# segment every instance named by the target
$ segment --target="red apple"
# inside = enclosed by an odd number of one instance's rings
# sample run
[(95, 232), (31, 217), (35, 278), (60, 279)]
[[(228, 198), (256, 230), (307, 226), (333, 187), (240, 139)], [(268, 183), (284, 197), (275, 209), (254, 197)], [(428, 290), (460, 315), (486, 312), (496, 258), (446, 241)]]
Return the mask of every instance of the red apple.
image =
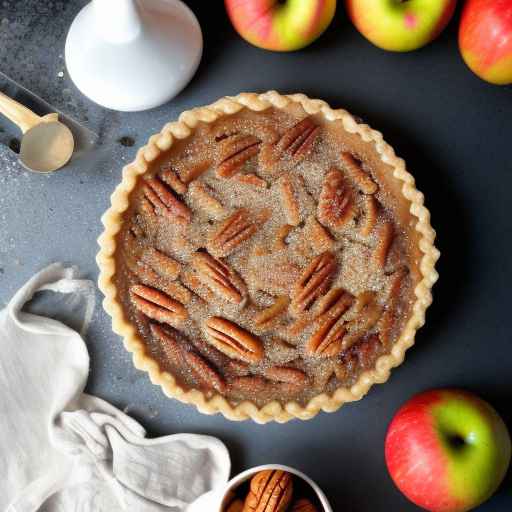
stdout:
[(225, 0), (226, 10), (235, 28), (242, 37), (255, 46), (273, 51), (292, 51), (305, 47), (319, 37), (332, 21), (336, 7), (336, 0)]
[(489, 404), (471, 393), (460, 390), (445, 389), (425, 392), (414, 397), (401, 407), (390, 424), (385, 441), (385, 456), (388, 469), (393, 481), (405, 496), (417, 505), (432, 512), (465, 512), (477, 506), (493, 494), (505, 476), (511, 457), (511, 440), (503, 420)]
[(512, 84), (512, 0), (467, 0), (462, 13), (459, 34), (459, 47), (464, 60), (471, 70), (484, 80), (496, 84)]

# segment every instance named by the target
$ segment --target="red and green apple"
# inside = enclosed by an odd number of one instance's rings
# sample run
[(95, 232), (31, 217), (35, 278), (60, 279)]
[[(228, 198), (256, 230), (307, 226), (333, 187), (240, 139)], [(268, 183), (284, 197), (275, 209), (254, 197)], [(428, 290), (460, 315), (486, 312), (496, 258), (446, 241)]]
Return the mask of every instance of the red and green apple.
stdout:
[(360, 33), (376, 46), (386, 50), (401, 52), (410, 51), (424, 46), (436, 38), (446, 26), (452, 17), (456, 6), (456, 0), (345, 0), (348, 15)]
[(307, 46), (319, 37), (329, 25), (334, 17), (336, 6), (336, 0), (225, 0), (225, 4), (230, 20), (239, 34), (250, 43), (258, 47), (275, 51), (291, 51), (300, 49)]
[(404, 495), (417, 505), (432, 512), (464, 512), (472, 509), (490, 497), (496, 490), (505, 476), (511, 457), (511, 441), (507, 428), (498, 413), (486, 402), (475, 395), (465, 391), (453, 389), (426, 391), (415, 396), (399, 409), (388, 429), (385, 444), (385, 456), (388, 469), (395, 484)]
[(464, 60), (471, 70), (484, 80), (496, 84), (512, 84), (512, 0), (468, 0), (465, 5), (462, 14), (459, 32), (459, 47)]

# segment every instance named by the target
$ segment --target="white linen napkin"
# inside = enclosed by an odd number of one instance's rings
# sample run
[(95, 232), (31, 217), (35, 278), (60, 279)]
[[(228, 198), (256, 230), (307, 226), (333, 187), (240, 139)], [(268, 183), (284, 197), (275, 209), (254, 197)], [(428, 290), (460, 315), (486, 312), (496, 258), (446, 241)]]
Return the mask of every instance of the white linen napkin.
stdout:
[(211, 501), (201, 495), (226, 484), (230, 470), (230, 458), (225, 446), (213, 437), (185, 434), (172, 435), (155, 439), (146, 439), (144, 428), (134, 420), (101, 399), (83, 393), (89, 370), (89, 358), (86, 346), (81, 335), (57, 321), (21, 311), (23, 306), (37, 291), (44, 290), (83, 296), (86, 302), (84, 325), (86, 329), (94, 308), (94, 288), (91, 281), (76, 279), (76, 269), (54, 264), (34, 276), (18, 291), (5, 309), (0, 312), (0, 510), (10, 512), (115, 512), (123, 510), (142, 512), (165, 511), (169, 512), (214, 511)]

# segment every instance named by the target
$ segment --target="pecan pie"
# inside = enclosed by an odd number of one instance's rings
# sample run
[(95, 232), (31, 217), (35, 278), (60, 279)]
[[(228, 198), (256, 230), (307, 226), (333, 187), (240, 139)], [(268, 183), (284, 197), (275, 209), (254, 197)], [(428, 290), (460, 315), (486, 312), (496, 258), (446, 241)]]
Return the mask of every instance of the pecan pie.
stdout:
[(334, 411), (344, 402), (360, 399), (373, 383), (387, 380), (391, 368), (401, 363), (431, 301), (430, 289), (438, 277), (433, 267), (438, 257), (428, 212), (410, 174), (378, 133), (341, 110), (331, 110), (326, 103), (299, 95), (282, 96), (273, 91), (263, 94), (243, 94), (183, 113), (178, 122), (169, 124), (137, 153), (136, 161), (123, 169), (123, 180), (112, 196), (112, 206), (103, 218), (105, 230), (99, 241), (100, 286), (106, 297), (104, 305), (113, 318), (113, 329), (124, 337), (126, 347), (133, 353), (136, 366), (149, 372), (153, 382), (162, 386), (168, 395), (193, 404), (206, 413), (222, 412), (229, 419), (284, 422), (294, 417), (309, 419), (320, 410)]

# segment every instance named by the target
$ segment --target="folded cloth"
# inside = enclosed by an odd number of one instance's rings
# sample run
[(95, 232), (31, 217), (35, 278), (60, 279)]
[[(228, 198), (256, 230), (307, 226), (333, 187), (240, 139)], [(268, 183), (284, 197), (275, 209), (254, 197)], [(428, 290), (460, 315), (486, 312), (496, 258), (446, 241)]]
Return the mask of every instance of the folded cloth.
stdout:
[(48, 512), (114, 512), (124, 510), (143, 512), (163, 511), (178, 512), (207, 509), (196, 504), (205, 502), (204, 494), (225, 484), (229, 476), (230, 460), (225, 446), (217, 439), (206, 436), (181, 434), (146, 440), (144, 428), (134, 420), (101, 399), (83, 393), (89, 370), (89, 358), (86, 346), (80, 334), (57, 321), (21, 311), (23, 306), (37, 291), (48, 290), (84, 297), (86, 304), (84, 330), (93, 314), (95, 293), (92, 282), (76, 279), (76, 269), (54, 264), (37, 274), (18, 291), (0, 316), (0, 511), (15, 512), (43, 511)]

